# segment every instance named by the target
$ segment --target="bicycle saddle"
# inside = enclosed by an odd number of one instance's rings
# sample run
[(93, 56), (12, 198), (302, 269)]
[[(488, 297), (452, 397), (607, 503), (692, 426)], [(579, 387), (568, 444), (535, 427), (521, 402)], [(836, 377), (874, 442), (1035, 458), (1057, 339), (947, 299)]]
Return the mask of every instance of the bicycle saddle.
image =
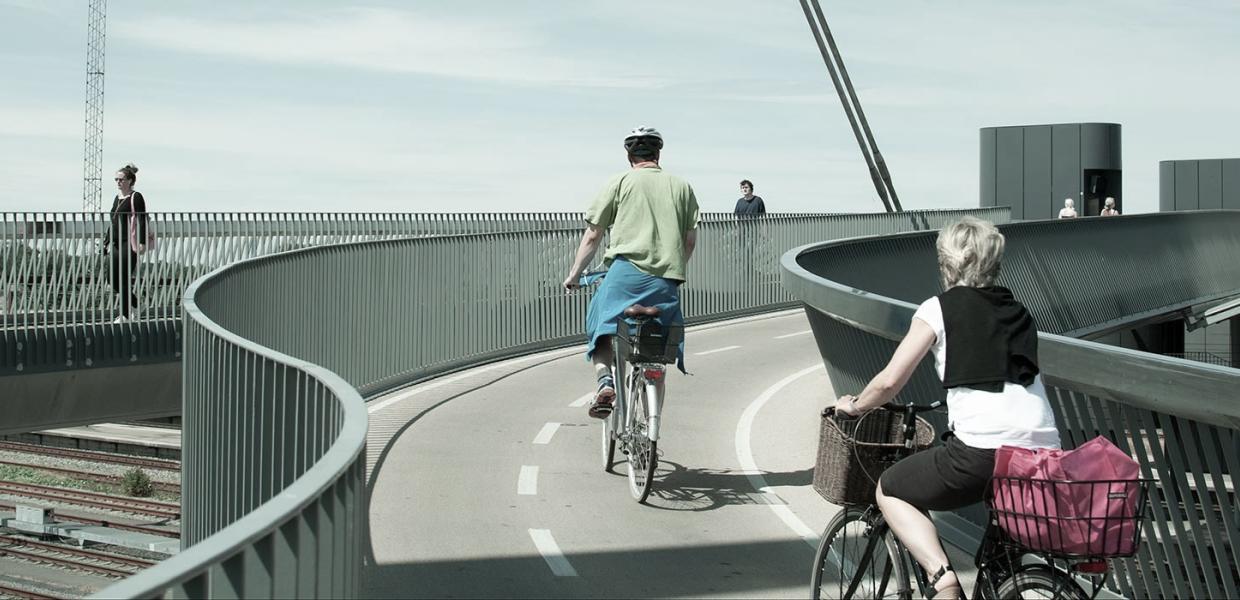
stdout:
[(642, 316), (649, 317), (656, 317), (660, 315), (661, 311), (658, 307), (649, 307), (638, 304), (634, 304), (624, 310), (624, 315), (628, 317), (638, 317)]

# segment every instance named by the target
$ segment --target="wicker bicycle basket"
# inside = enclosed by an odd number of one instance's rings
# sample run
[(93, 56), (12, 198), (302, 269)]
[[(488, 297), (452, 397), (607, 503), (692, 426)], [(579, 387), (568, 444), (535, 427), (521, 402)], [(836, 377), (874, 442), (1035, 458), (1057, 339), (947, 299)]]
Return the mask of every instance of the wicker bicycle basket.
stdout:
[(929, 448), (933, 444), (934, 428), (924, 419), (917, 417), (913, 448), (907, 449), (903, 443), (904, 414), (886, 410), (873, 410), (859, 418), (839, 418), (829, 408), (822, 415), (819, 445), (813, 479), (813, 488), (831, 503), (842, 505), (860, 505), (873, 504), (877, 482), (882, 472), (909, 454)]

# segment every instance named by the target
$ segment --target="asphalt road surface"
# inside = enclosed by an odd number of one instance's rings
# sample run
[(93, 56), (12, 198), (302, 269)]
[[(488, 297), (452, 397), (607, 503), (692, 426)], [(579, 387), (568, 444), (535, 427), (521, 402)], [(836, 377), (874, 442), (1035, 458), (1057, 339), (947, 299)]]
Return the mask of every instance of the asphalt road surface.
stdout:
[(637, 504), (629, 494), (623, 461), (610, 474), (601, 470), (600, 423), (586, 415), (585, 400), (595, 385), (581, 348), (540, 354), (456, 374), (371, 401), (371, 553), (363, 580), (364, 597), (806, 597), (816, 537), (838, 509), (811, 490), (820, 409), (835, 396), (802, 311), (787, 312), (689, 329), (686, 338), (687, 377), (672, 369), (668, 377), (657, 480), (647, 505)]

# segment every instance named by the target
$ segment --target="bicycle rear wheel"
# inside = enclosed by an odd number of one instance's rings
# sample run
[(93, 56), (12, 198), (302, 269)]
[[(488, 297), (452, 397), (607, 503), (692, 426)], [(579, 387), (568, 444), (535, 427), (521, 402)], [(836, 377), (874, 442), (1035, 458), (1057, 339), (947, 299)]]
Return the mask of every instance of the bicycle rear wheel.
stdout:
[(634, 375), (630, 380), (626, 395), (627, 411), (629, 415), (628, 464), (629, 469), (628, 476), (632, 496), (640, 503), (644, 503), (650, 494), (653, 484), (653, 477), (657, 461), (657, 442), (648, 438), (648, 427), (649, 419), (645, 386), (641, 378)]
[(998, 598), (1003, 599), (1024, 599), (1035, 598), (1065, 600), (1089, 600), (1090, 595), (1081, 588), (1072, 577), (1063, 572), (1045, 565), (1038, 564), (1023, 567), (1002, 583), (998, 589)]
[(896, 598), (906, 599), (912, 596), (906, 563), (893, 535), (885, 525), (872, 526), (864, 510), (849, 506), (837, 514), (825, 529), (815, 557), (811, 582), (812, 599), (831, 598), (845, 599)]

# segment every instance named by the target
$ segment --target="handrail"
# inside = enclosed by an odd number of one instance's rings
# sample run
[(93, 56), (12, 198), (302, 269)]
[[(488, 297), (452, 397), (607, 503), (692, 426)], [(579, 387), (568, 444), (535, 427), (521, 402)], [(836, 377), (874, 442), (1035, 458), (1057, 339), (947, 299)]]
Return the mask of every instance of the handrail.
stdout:
[[(1139, 460), (1144, 477), (1156, 479), (1144, 545), (1136, 558), (1113, 561), (1112, 591), (1132, 597), (1166, 596), (1233, 597), (1240, 588), (1240, 567), (1227, 556), (1240, 546), (1240, 524), (1234, 479), (1240, 472), (1240, 405), (1234, 401), (1240, 388), (1240, 370), (1130, 350), (1049, 332), (1112, 329), (1129, 320), (1240, 292), (1240, 268), (1233, 259), (1240, 251), (1240, 211), (1209, 212), (999, 225), (1008, 240), (1000, 281), (1029, 306), (1040, 327), (1039, 363), (1066, 448), (1103, 434)], [(780, 258), (784, 285), (804, 303), (836, 393), (859, 390), (887, 361), (910, 325), (917, 303), (940, 292), (932, 231), (821, 242), (792, 249)], [(944, 392), (927, 357), (910, 380), (900, 399), (920, 403), (943, 398)], [(940, 516), (946, 532), (958, 540), (979, 535), (987, 513), (976, 508)]]

